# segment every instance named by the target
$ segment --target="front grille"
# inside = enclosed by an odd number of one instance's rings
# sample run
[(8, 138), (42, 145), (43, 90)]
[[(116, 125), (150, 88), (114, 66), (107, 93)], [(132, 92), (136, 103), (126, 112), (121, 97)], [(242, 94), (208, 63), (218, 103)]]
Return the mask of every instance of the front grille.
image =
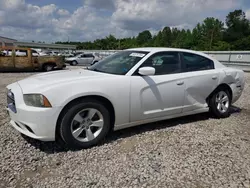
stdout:
[(7, 95), (7, 105), (9, 109), (11, 109), (14, 113), (18, 112), (16, 111), (15, 98), (14, 93), (10, 90), (8, 90)]

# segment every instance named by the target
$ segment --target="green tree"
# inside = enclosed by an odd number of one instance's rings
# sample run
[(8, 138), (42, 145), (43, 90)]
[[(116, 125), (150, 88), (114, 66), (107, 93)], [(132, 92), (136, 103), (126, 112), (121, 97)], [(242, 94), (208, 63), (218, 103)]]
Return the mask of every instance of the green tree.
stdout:
[(142, 46), (151, 42), (152, 38), (152, 36), (150, 32), (151, 31), (146, 30), (138, 34), (137, 39), (136, 37), (137, 43), (139, 46)]
[(165, 27), (162, 31), (162, 40), (160, 44), (162, 45), (160, 46), (171, 47), (172, 45), (172, 32), (170, 27)]
[(173, 45), (172, 46), (176, 48), (184, 48), (185, 44), (186, 32), (183, 28), (181, 31), (175, 28), (173, 31), (173, 35), (175, 40), (174, 41)]
[(245, 37), (234, 42), (233, 45), (232, 49), (235, 50), (250, 50), (250, 36), (246, 37)]
[(107, 46), (105, 47), (108, 49), (112, 50), (113, 49), (117, 49), (118, 47), (118, 43), (117, 39), (112, 35), (108, 35), (110, 36), (106, 37), (105, 42)]
[(234, 11), (229, 13), (226, 18), (226, 24), (227, 28), (224, 36), (224, 40), (228, 42), (234, 42), (250, 35), (250, 24), (249, 20), (246, 19), (245, 12), (244, 12), (241, 10), (236, 10)]
[(215, 43), (213, 47), (213, 50), (218, 51), (226, 51), (231, 50), (231, 45), (228, 43), (224, 41), (219, 41)]
[(223, 32), (224, 28), (223, 27), (223, 22), (222, 22), (219, 20), (212, 17), (209, 17), (204, 20), (202, 24), (197, 24), (197, 25), (193, 31), (195, 43), (194, 41), (194, 45), (195, 44), (197, 49), (206, 50), (212, 50), (215, 43), (221, 40), (222, 40)]

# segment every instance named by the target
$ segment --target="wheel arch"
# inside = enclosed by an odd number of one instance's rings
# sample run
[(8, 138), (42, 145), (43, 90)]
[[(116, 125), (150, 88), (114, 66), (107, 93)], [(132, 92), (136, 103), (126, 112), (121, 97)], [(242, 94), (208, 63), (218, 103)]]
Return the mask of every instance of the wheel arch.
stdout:
[(102, 103), (107, 108), (111, 115), (110, 116), (111, 130), (113, 130), (115, 122), (115, 111), (114, 106), (110, 100), (105, 97), (98, 95), (87, 95), (89, 96), (84, 96), (78, 97), (74, 99), (73, 99), (66, 104), (63, 108), (59, 114), (58, 118), (57, 119), (56, 126), (55, 137), (56, 139), (61, 136), (60, 135), (59, 130), (61, 122), (63, 117), (66, 113), (67, 109), (72, 105), (76, 103), (77, 103), (82, 100), (93, 99), (98, 101)]
[(209, 105), (209, 102), (211, 98), (214, 94), (214, 93), (220, 89), (224, 89), (228, 91), (229, 91), (230, 95), (230, 100), (232, 100), (233, 96), (233, 92), (231, 88), (228, 84), (224, 83), (223, 83), (219, 85), (209, 94), (209, 95), (206, 99), (207, 104)]
[(42, 64), (42, 68), (44, 71), (45, 67), (45, 66), (49, 65), (56, 66), (56, 63), (54, 62), (46, 62)]

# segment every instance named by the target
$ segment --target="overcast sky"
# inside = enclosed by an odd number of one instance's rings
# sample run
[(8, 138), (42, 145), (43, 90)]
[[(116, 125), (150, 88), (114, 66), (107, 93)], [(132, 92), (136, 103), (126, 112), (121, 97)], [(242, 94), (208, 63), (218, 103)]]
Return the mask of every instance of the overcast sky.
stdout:
[(71, 40), (72, 41), (84, 41), (93, 40), (97, 38), (102, 38), (110, 34), (120, 37), (133, 36), (144, 30), (148, 29), (153, 33), (161, 29), (165, 26), (173, 26), (183, 28), (191, 28), (207, 17), (215, 17), (224, 21), (227, 14), (231, 11), (237, 9), (243, 9), (250, 20), (250, 0), (0, 0), (0, 35), (25, 41), (29, 41), (33, 40), (50, 42)]

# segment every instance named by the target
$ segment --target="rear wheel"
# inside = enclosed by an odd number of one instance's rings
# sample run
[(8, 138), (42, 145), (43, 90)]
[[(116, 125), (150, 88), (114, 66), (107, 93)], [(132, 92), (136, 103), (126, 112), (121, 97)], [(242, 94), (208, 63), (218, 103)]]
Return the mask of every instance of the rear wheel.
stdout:
[(218, 118), (225, 118), (229, 116), (230, 115), (231, 97), (231, 96), (228, 90), (224, 89), (218, 89), (213, 95), (210, 99), (210, 103), (209, 101), (210, 107), (210, 112)]
[(49, 64), (48, 65), (44, 65), (44, 71), (49, 72), (47, 71), (52, 71), (54, 67), (53, 65)]
[(61, 122), (60, 129), (60, 135), (68, 147), (73, 148), (88, 148), (98, 144), (106, 137), (110, 128), (110, 116), (109, 112), (102, 103), (95, 100), (82, 100), (69, 107)]

